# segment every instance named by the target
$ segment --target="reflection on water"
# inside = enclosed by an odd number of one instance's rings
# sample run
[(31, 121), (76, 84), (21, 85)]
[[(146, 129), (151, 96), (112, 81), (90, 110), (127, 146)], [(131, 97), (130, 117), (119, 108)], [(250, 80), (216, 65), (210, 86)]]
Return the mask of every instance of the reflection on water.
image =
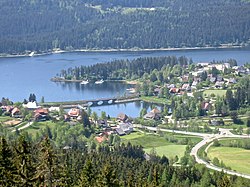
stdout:
[(86, 100), (91, 99), (106, 98), (117, 97), (127, 95), (129, 95), (129, 93), (125, 90), (134, 86), (123, 82), (105, 82), (102, 84), (97, 84), (91, 83), (84, 85), (79, 82), (55, 82), (55, 83), (57, 86), (62, 88), (62, 90), (66, 92), (71, 91), (76, 91), (80, 93), (81, 93), (83, 98), (86, 98)]
[(136, 101), (136, 102), (125, 103), (121, 104), (109, 105), (103, 106), (99, 106), (91, 107), (92, 112), (94, 111), (100, 116), (102, 111), (106, 111), (106, 115), (110, 115), (112, 117), (118, 117), (116, 116), (120, 113), (124, 113), (131, 117), (139, 117), (140, 115), (140, 111), (144, 108), (149, 112), (155, 106), (162, 111), (163, 111), (163, 105), (158, 105), (145, 102)]

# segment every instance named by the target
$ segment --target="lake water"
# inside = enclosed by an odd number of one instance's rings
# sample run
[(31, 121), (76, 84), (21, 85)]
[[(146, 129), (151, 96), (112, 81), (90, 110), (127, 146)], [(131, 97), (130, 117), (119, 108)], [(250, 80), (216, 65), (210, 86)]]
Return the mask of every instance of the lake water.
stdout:
[(159, 56), (185, 56), (193, 59), (194, 62), (206, 62), (232, 59), (236, 59), (240, 65), (250, 61), (250, 49), (218, 49), (212, 50), (187, 50), (165, 51), (147, 51), (125, 52), (76, 52), (27, 57), (0, 58), (0, 78), (1, 82), (0, 91), (0, 97), (7, 97), (13, 101), (23, 101), (24, 98), (28, 98), (30, 93), (35, 93), (39, 102), (43, 95), (46, 101), (66, 101), (91, 99), (113, 97), (124, 94), (126, 90), (131, 85), (126, 85), (122, 83), (105, 83), (101, 85), (90, 84), (86, 85), (81, 85), (78, 83), (59, 83), (51, 82), (50, 78), (54, 76), (63, 69), (83, 65), (91, 65), (97, 63), (106, 62), (118, 59), (132, 59), (140, 57)]
[(93, 112), (94, 111), (99, 115), (97, 116), (101, 116), (101, 112), (104, 111), (106, 112), (106, 115), (110, 115), (112, 117), (117, 117), (119, 113), (124, 113), (131, 117), (136, 117), (140, 116), (140, 112), (142, 108), (145, 108), (148, 112), (154, 108), (152, 107), (156, 107), (160, 110), (163, 110), (163, 106), (152, 104), (145, 102), (135, 101), (137, 102), (132, 102), (119, 104), (111, 105), (99, 106), (91, 107), (91, 111)]

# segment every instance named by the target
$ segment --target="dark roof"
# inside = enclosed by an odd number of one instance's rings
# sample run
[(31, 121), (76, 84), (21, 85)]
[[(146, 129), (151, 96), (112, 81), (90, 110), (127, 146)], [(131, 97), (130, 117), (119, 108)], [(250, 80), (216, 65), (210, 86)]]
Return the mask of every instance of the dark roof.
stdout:
[(117, 134), (121, 136), (121, 135), (125, 135), (125, 133), (121, 128), (117, 128), (115, 129), (117, 133)]
[(123, 121), (127, 119), (128, 117), (126, 114), (122, 113), (120, 113), (117, 117), (117, 119), (119, 119)]

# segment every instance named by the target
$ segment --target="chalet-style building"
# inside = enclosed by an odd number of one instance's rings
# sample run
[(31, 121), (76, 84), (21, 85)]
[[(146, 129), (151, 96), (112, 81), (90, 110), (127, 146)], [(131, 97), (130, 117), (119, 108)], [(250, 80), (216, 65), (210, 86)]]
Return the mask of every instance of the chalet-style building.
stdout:
[(123, 122), (124, 122), (128, 120), (128, 116), (126, 114), (122, 113), (120, 113), (119, 115), (118, 113), (117, 120)]
[(35, 110), (34, 113), (35, 121), (44, 121), (49, 120), (48, 109), (44, 108), (39, 108)]
[(69, 118), (76, 119), (80, 116), (80, 109), (76, 108), (71, 108), (69, 112), (68, 111), (68, 115), (71, 117)]
[(178, 88), (170, 88), (169, 92), (173, 94), (176, 94), (180, 92), (180, 89)]
[(108, 127), (108, 124), (106, 119), (102, 119), (97, 121), (98, 126), (102, 127), (106, 128), (104, 127)]
[(20, 108), (19, 110), (16, 106), (13, 110), (12, 108), (11, 115), (11, 116), (15, 118), (19, 118), (22, 117), (21, 114)]
[(129, 133), (133, 132), (133, 125), (130, 123), (121, 123), (123, 124), (119, 124), (118, 126), (115, 130), (117, 134), (121, 136), (127, 134), (131, 134)]
[(157, 109), (159, 108), (154, 108), (154, 109), (150, 111), (150, 112), (143, 116), (145, 117), (142, 118), (146, 119), (148, 119), (159, 120), (161, 117), (161, 112)]

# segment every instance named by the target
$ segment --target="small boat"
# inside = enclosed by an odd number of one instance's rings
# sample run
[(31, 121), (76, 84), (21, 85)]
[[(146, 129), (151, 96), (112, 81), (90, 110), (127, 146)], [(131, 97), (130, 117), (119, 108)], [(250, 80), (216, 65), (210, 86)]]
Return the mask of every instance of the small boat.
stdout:
[(84, 80), (79, 84), (85, 85), (89, 83), (89, 81), (88, 80), (84, 81)]
[(95, 84), (101, 84), (105, 81), (102, 79), (98, 81), (95, 81)]
[(136, 92), (135, 88), (130, 88), (126, 89), (129, 93), (135, 93)]
[(34, 57), (35, 52), (31, 52), (28, 56), (32, 57), (33, 55)]

